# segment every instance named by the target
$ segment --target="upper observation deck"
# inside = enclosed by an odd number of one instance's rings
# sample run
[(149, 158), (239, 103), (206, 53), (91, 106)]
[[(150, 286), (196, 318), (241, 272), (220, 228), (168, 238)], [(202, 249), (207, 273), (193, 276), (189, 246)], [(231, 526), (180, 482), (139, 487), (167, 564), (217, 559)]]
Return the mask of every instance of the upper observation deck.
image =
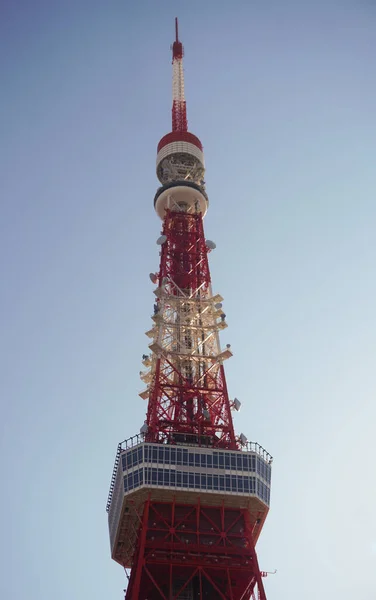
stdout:
[[(122, 564), (129, 564), (132, 554), (135, 541), (129, 534), (132, 524), (147, 498), (159, 501), (170, 501), (173, 497), (180, 503), (193, 503), (199, 498), (202, 505), (235, 507), (248, 509), (255, 527), (255, 540), (258, 536), (269, 508), (272, 457), (258, 444), (249, 442), (244, 450), (239, 451), (225, 450), (193, 445), (179, 445), (147, 443), (143, 441), (143, 436), (139, 435), (119, 444), (107, 507), (109, 518), (110, 539), (113, 558)], [(127, 531), (129, 535), (122, 538), (122, 531)]]

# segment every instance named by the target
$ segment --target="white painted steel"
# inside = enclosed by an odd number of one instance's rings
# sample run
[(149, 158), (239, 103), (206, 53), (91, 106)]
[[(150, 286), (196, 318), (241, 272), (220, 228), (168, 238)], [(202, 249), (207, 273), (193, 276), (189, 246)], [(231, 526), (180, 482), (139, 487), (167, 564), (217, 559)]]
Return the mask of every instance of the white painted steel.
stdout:
[(192, 143), (185, 141), (176, 141), (165, 145), (160, 150), (157, 155), (156, 163), (157, 167), (157, 171), (160, 163), (164, 158), (173, 154), (189, 154), (194, 156), (199, 161), (203, 168), (205, 168), (204, 157), (203, 153), (197, 146)]
[(172, 89), (173, 101), (185, 101), (184, 84), (184, 77), (183, 64), (182, 59), (175, 58), (173, 61), (173, 72)]
[(198, 190), (192, 187), (182, 185), (168, 188), (161, 193), (158, 197), (155, 204), (155, 209), (159, 217), (163, 220), (165, 216), (165, 210), (170, 209), (179, 210), (180, 207), (184, 205), (187, 212), (196, 212), (196, 207), (199, 212), (201, 212), (203, 217), (206, 215), (208, 202), (204, 195)]
[(211, 286), (206, 290), (202, 288), (190, 292), (179, 290), (175, 285), (173, 281), (167, 280), (162, 286), (156, 289), (154, 293), (159, 299), (158, 313), (153, 317), (156, 325), (146, 334), (153, 339), (149, 346), (151, 351), (150, 360), (150, 370), (146, 372), (141, 372), (141, 379), (150, 386), (155, 373), (157, 357), (161, 357), (160, 369), (166, 381), (170, 379), (174, 383), (175, 372), (171, 368), (171, 364), (186, 377), (192, 380), (193, 384), (199, 386), (204, 373), (210, 372), (214, 380), (219, 376), (218, 372), (224, 359), (220, 343), (219, 331), (228, 325), (221, 319), (222, 311), (218, 311), (216, 307), (218, 295), (213, 297)]

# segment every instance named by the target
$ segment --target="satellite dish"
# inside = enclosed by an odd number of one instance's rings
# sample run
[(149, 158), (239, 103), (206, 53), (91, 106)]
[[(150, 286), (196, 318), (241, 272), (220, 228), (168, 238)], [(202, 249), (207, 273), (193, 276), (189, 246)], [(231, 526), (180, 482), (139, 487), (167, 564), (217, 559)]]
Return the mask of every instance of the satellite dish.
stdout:
[(157, 275), (155, 273), (151, 273), (150, 272), (149, 277), (153, 284), (156, 284), (157, 283), (158, 279)]
[(222, 303), (218, 302), (220, 303), (217, 303), (214, 305), (217, 310), (221, 309), (222, 307)]
[(216, 243), (211, 240), (206, 240), (205, 243), (206, 243), (206, 247), (211, 250), (214, 250), (216, 247)]
[(167, 240), (167, 236), (165, 235), (161, 235), (157, 240), (157, 245), (163, 245)]
[(242, 432), (239, 437), (240, 441), (243, 446), (246, 445), (248, 440), (246, 436), (245, 436)]
[(241, 402), (236, 398), (235, 397), (233, 402), (234, 406), (234, 407), (236, 411), (239, 411), (241, 406)]

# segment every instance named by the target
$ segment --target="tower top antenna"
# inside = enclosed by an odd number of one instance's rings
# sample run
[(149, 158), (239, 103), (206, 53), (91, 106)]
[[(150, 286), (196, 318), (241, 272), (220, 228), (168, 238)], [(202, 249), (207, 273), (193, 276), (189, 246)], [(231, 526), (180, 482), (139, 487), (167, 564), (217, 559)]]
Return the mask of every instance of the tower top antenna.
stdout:
[[(172, 54), (172, 124), (171, 132), (162, 137), (157, 148), (157, 175), (160, 182), (164, 185), (179, 179), (189, 182), (193, 182), (203, 188), (205, 184), (204, 179), (204, 161), (203, 148), (199, 139), (188, 131), (187, 110), (185, 95), (183, 59), (184, 49), (179, 37), (179, 25), (178, 18), (175, 18), (175, 33), (174, 40), (171, 46)], [(163, 220), (165, 213), (165, 205), (159, 201), (155, 205), (157, 213)], [(203, 203), (203, 216), (206, 212), (207, 202), (206, 199)]]
[(175, 40), (172, 47), (173, 57), (173, 61), (178, 60), (183, 58), (183, 46), (179, 39), (178, 23), (178, 19), (176, 16), (175, 21)]

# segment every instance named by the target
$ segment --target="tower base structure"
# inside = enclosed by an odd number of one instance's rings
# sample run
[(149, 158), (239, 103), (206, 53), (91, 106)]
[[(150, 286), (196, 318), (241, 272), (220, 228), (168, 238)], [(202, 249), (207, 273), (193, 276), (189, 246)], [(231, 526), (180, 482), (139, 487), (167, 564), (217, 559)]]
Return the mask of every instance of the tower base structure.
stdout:
[(249, 442), (246, 450), (234, 451), (195, 446), (149, 443), (140, 435), (123, 442), (118, 448), (108, 505), (112, 557), (124, 567), (132, 568), (125, 600), (233, 600), (266, 599), (255, 549), (256, 543), (268, 511), (271, 468), (271, 457), (260, 445)]
[[(220, 507), (202, 506), (199, 499), (196, 504), (179, 504), (174, 499), (172, 503), (153, 502), (149, 497), (143, 505), (143, 515), (139, 514), (140, 527), (133, 567), (125, 600), (194, 600), (198, 599), (223, 600), (239, 600), (248, 599), (252, 595), (260, 600), (266, 600), (261, 574), (256, 555), (249, 512), (245, 509), (226, 508), (223, 503)], [(256, 588), (258, 593), (254, 595)]]

